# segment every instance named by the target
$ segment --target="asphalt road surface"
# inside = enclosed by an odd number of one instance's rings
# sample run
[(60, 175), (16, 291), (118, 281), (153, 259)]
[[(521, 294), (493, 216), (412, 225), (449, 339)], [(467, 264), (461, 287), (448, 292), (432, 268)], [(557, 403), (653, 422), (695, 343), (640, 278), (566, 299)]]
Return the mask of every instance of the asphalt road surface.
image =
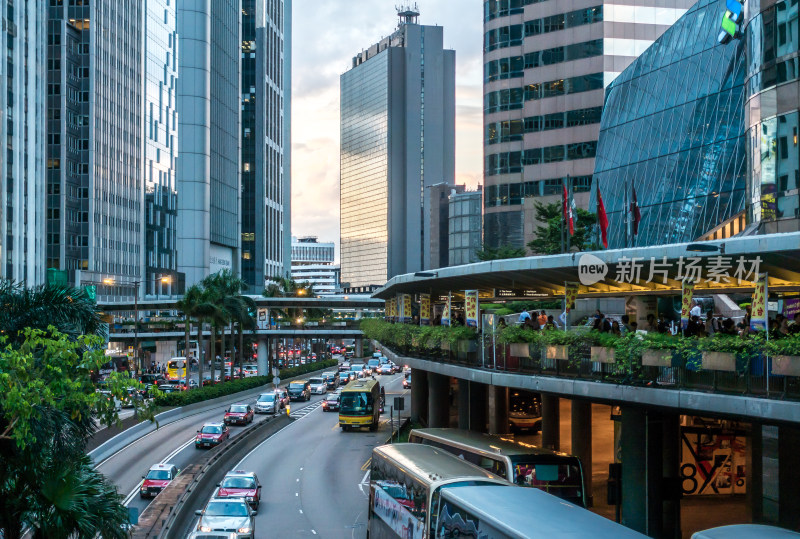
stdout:
[[(228, 404), (239, 402), (254, 404), (258, 394), (238, 400), (234, 397), (214, 409), (193, 415), (166, 425), (134, 442), (101, 463), (97, 469), (115, 482), (118, 490), (125, 498), (125, 506), (138, 508), (140, 514), (150, 502), (150, 498), (140, 499), (139, 488), (143, 477), (154, 463), (174, 463), (179, 469), (183, 469), (195, 459), (203, 450), (196, 449), (193, 444), (196, 433), (205, 422), (221, 422)], [(306, 406), (313, 405), (322, 400), (322, 396), (312, 396), (311, 402), (303, 403), (297, 402), (291, 403), (293, 412)], [(245, 427), (230, 425), (231, 437), (238, 435)], [(256, 414), (254, 422), (262, 421), (269, 416)], [(272, 388), (271, 383), (265, 389)]]
[(390, 435), (389, 406), (395, 396), (406, 396), (406, 411), (410, 404), (407, 390), (402, 389), (402, 373), (377, 377), (385, 388), (387, 406), (378, 431), (370, 433), (366, 428), (359, 431), (342, 432), (338, 425), (338, 412), (324, 412), (313, 400), (305, 410), (292, 408), (292, 416), (298, 419), (267, 439), (233, 468), (256, 472), (262, 485), (262, 500), (256, 518), (256, 537), (291, 537), (360, 538), (366, 537), (369, 461), (373, 447), (383, 444)]

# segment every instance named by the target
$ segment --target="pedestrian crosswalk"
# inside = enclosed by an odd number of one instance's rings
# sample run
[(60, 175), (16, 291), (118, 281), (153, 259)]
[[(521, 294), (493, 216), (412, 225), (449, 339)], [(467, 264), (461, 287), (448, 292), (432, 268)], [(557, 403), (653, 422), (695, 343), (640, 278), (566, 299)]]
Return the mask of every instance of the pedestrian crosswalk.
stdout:
[(295, 411), (291, 411), (290, 417), (295, 419), (299, 419), (307, 415), (317, 409), (322, 405), (322, 401), (318, 401), (317, 403), (311, 404), (300, 409)]

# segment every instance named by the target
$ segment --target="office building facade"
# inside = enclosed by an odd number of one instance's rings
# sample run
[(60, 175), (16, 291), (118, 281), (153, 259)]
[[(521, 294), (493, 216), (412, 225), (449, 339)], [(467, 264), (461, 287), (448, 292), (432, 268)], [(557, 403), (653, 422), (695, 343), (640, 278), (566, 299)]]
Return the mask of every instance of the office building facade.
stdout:
[(354, 288), (382, 285), (390, 277), (431, 267), (429, 244), (431, 234), (424, 217), (429, 214), (425, 199), (426, 187), (440, 183), (452, 184), (454, 180), (455, 122), (455, 51), (443, 49), (443, 28), (417, 24), (418, 13), (411, 10), (400, 13), (401, 23), (394, 33), (355, 56), (350, 70), (340, 76), (341, 107), (340, 131), (341, 147), (341, 249), (342, 281)]
[(242, 0), (242, 121), (241, 126), (242, 156), (241, 160), (242, 188), (241, 270), (243, 279), (252, 293), (260, 293), (267, 277), (285, 276), (285, 228), (290, 228), (283, 211), (290, 203), (289, 191), (285, 187), (289, 173), (287, 156), (290, 151), (290, 141), (285, 138), (284, 113), (289, 107), (290, 88), (286, 84), (284, 64), (288, 61), (284, 53), (291, 45), (286, 29), (291, 25), (291, 8), (289, 0)]
[(178, 47), (176, 2), (168, 0), (145, 0), (144, 35), (144, 153), (143, 171), (144, 185), (144, 228), (145, 238), (143, 295), (148, 296), (157, 296), (183, 293), (184, 275), (177, 272), (177, 211), (178, 191), (176, 175), (179, 139), (177, 101), (178, 73)]
[(179, 85), (177, 98), (179, 122), (178, 169), (178, 270), (185, 273), (187, 287), (210, 274), (226, 269), (240, 275), (241, 215), (240, 135), (241, 83), (241, 0), (215, 0), (202, 2), (182, 2), (177, 5), (177, 21), (179, 40)]
[(477, 252), (482, 248), (482, 209), (483, 193), (480, 185), (476, 190), (456, 192), (451, 192), (448, 201), (448, 265), (453, 266), (478, 262)]
[(98, 296), (131, 297), (142, 280), (145, 249), (143, 221), (144, 207), (142, 166), (144, 149), (143, 132), (143, 2), (118, 0), (100, 0), (90, 3), (62, 2), (48, 4), (47, 45), (47, 184), (46, 247), (47, 267), (65, 273), (69, 284), (98, 286)]
[[(692, 241), (743, 211), (746, 197), (747, 140), (744, 122), (746, 59), (746, 40), (738, 39), (726, 44), (718, 43), (720, 22), (726, 2), (701, 0), (618, 77), (608, 88), (594, 176), (603, 198), (609, 221), (609, 247), (643, 246)], [(635, 236), (629, 207), (635, 188), (642, 218)], [(596, 193), (592, 193), (591, 208), (596, 206)]]
[(340, 267), (334, 264), (335, 258), (335, 246), (333, 242), (319, 242), (317, 237), (302, 237), (300, 238), (292, 238), (291, 250), (292, 254), (291, 273), (292, 279), (299, 283), (310, 283), (315, 294), (322, 295), (336, 294), (340, 286), (339, 281)]
[(429, 259), (431, 264), (425, 269), (433, 269), (447, 267), (449, 263), (449, 197), (455, 193), (461, 193), (465, 191), (465, 185), (441, 183), (426, 188), (426, 204), (430, 214), (425, 217), (428, 224), (430, 240), (428, 247), (430, 251)]
[(47, 92), (55, 92), (56, 87), (47, 84), (47, 9), (44, 2), (29, 2), (17, 3), (6, 0), (0, 3), (0, 10), (5, 14), (0, 54), (7, 59), (6, 69), (0, 70), (0, 85), (8, 90), (0, 93), (0, 110), (5, 118), (0, 125), (0, 138), (7, 141), (7, 151), (0, 153), (0, 279), (6, 279), (32, 286), (45, 282), (45, 242), (46, 194), (53, 191), (46, 191)]
[(564, 2), (553, 0), (486, 0), (484, 15), (484, 171), (485, 192), (484, 242), (494, 248), (506, 245), (523, 248), (532, 238), (525, 230), (524, 198), (557, 194), (568, 177), (574, 192), (589, 191), (594, 167), (605, 87), (689, 8), (696, 0), (654, 0), (635, 6), (623, 1), (583, 0)]

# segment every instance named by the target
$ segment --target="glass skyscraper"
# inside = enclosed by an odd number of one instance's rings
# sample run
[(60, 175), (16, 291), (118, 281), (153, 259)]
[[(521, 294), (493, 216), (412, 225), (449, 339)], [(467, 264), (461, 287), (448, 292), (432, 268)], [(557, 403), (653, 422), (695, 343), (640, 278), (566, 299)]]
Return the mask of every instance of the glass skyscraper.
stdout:
[(45, 194), (56, 196), (61, 192), (56, 185), (46, 191), (47, 110), (46, 104), (48, 97), (60, 95), (62, 87), (57, 83), (49, 84), (46, 76), (47, 58), (47, 8), (43, 2), (15, 2), (0, 0), (0, 12), (4, 13), (0, 56), (7, 59), (0, 73), (0, 86), (6, 90), (0, 93), (0, 110), (4, 118), (0, 125), (0, 139), (6, 141), (6, 151), (0, 153), (0, 277), (33, 286), (45, 282), (45, 238), (60, 242), (62, 237), (56, 233), (45, 235)]
[(613, 0), (582, 0), (567, 2), (556, 0), (484, 0), (484, 242), (491, 247), (506, 245), (523, 248), (533, 237), (537, 221), (524, 216), (534, 213), (534, 201), (557, 202), (564, 182), (569, 176), (574, 193), (589, 191), (594, 166), (605, 87), (689, 8), (696, 0), (655, 0), (644, 3)]
[(340, 77), (341, 201), (341, 246), (342, 286), (356, 288), (383, 285), (391, 276), (430, 268), (430, 229), (424, 224), (429, 213), (424, 190), (430, 185), (454, 182), (455, 118), (455, 51), (443, 50), (443, 28), (416, 24), (418, 12), (400, 12), (401, 23), (393, 34), (354, 57), (351, 69)]
[(291, 142), (285, 137), (290, 91), (285, 75), (291, 64), (288, 50), (291, 46), (289, 30), (291, 23), (291, 2), (287, 0), (242, 0), (242, 119), (241, 128), (242, 160), (241, 238), (242, 242), (241, 259), (242, 277), (254, 294), (263, 291), (266, 278), (286, 275), (292, 261), (285, 259), (285, 230), (289, 229), (288, 208), (291, 201), (288, 186), (290, 173), (288, 156)]
[[(746, 63), (745, 40), (735, 40), (723, 45), (718, 43), (721, 16), (725, 11), (725, 0), (701, 0), (611, 83), (607, 90), (599, 141), (594, 179), (601, 192), (609, 221), (609, 248), (639, 246), (692, 241), (744, 210), (746, 194), (746, 146), (744, 115)], [(629, 208), (635, 188), (642, 218), (634, 237)], [(596, 208), (596, 195), (593, 191), (590, 207)]]
[(76, 285), (113, 282), (113, 286), (98, 287), (98, 295), (129, 297), (137, 292), (135, 282), (142, 280), (144, 253), (142, 157), (143, 153), (143, 2), (98, 0), (91, 2), (50, 2), (48, 7), (47, 114), (48, 119), (47, 138), (47, 267), (67, 272), (69, 282)]
[[(170, 0), (145, 0), (144, 39), (145, 54), (144, 129), (144, 161), (143, 166), (144, 184), (145, 274), (144, 295), (157, 294), (183, 293), (183, 276), (177, 273), (177, 187), (176, 168), (178, 139), (178, 118), (176, 94), (178, 85), (178, 43), (175, 2)], [(169, 284), (161, 282), (164, 277), (169, 277)]]

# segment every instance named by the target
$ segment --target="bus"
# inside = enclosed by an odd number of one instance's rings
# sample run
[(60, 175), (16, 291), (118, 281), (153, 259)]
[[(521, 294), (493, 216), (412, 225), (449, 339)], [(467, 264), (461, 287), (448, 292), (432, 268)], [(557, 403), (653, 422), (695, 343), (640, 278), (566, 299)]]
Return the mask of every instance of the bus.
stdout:
[(349, 431), (352, 427), (359, 428), (368, 426), (370, 431), (376, 431), (379, 425), (381, 397), (379, 381), (372, 379), (356, 379), (347, 384), (342, 391), (339, 412), (339, 425), (343, 431)]
[(582, 507), (587, 507), (586, 484), (581, 462), (577, 457), (504, 438), (459, 429), (439, 428), (413, 429), (409, 435), (409, 442), (428, 445), (447, 451), (503, 478), (517, 485), (539, 489)]
[(107, 362), (101, 365), (98, 371), (91, 371), (90, 377), (95, 383), (105, 379), (113, 372), (130, 372), (130, 361), (127, 355), (115, 354), (117, 355), (105, 355)]
[(185, 357), (172, 357), (167, 364), (167, 369), (166, 378), (171, 381), (181, 380), (186, 378), (186, 361)]
[(380, 446), (373, 449), (370, 465), (369, 508), (367, 529), (369, 539), (397, 538), (412, 539), (434, 538), (438, 514), (429, 508), (438, 508), (441, 493), (452, 487), (462, 488), (477, 485), (501, 485), (509, 490), (516, 488), (500, 478), (444, 451), (420, 444), (401, 443)]
[(536, 489), (518, 488), (510, 485), (503, 486), (482, 485), (443, 489), (434, 510), (438, 519), (429, 536), (433, 539), (461, 537), (488, 539), (522, 539), (572, 537), (590, 537), (594, 539), (642, 539), (646, 536), (620, 524)]

